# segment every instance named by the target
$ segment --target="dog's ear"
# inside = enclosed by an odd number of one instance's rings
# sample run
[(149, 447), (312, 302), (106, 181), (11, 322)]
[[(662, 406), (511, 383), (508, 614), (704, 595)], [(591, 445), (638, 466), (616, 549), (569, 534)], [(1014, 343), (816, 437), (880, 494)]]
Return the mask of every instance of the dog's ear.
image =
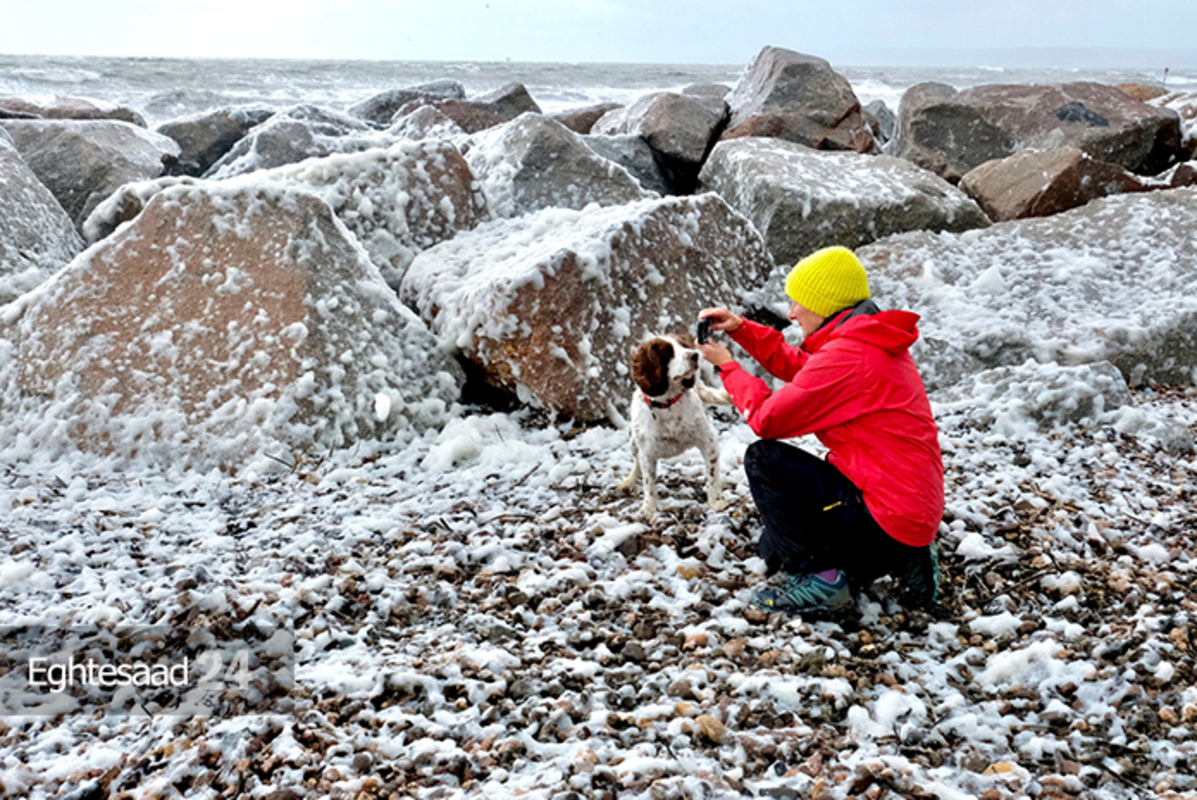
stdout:
[(687, 349), (696, 349), (697, 343), (693, 336), (688, 332), (682, 332), (669, 334)]
[(642, 392), (650, 397), (664, 394), (669, 389), (669, 363), (673, 355), (673, 347), (671, 343), (661, 338), (655, 338), (641, 344), (632, 355), (632, 374), (635, 382)]

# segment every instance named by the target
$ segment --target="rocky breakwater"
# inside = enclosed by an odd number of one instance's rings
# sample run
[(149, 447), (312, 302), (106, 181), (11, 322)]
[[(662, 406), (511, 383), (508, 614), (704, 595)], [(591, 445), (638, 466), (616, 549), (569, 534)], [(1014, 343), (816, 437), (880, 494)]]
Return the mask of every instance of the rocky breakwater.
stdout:
[(460, 370), (440, 352), (422, 323), (398, 302), (352, 236), (319, 197), (291, 188), (264, 184), (257, 186), (174, 186), (156, 195), (132, 223), (78, 257), (48, 282), (5, 308), (1, 356), (5, 445), (51, 453), (79, 446), (128, 461), (144, 457), (175, 465), (238, 471), (267, 455), (290, 461), (308, 450), (342, 446), (364, 436), (407, 436), (443, 422), (460, 389)]
[(762, 282), (773, 266), (755, 229), (715, 194), (691, 198), (650, 199), (611, 208), (589, 207), (581, 211), (548, 209), (532, 215), (488, 223), (420, 254), (411, 266), (401, 288), (401, 297), (416, 308), (445, 346), (454, 349), (479, 368), (487, 382), (516, 394), (520, 399), (580, 420), (623, 419), (632, 389), (628, 363), (632, 348), (647, 334), (690, 329), (699, 310), (714, 301), (732, 303)]
[(859, 250), (868, 265), (874, 289), (890, 305), (920, 312), (923, 340), (916, 347), (918, 361), (930, 388), (948, 386), (966, 374), (1031, 362), (1066, 365), (1112, 362), (1129, 385), (1197, 386), (1197, 224), (1197, 189), (1188, 188), (1105, 198), (1051, 217), (999, 223), (985, 229), (956, 234), (909, 233), (888, 238)]

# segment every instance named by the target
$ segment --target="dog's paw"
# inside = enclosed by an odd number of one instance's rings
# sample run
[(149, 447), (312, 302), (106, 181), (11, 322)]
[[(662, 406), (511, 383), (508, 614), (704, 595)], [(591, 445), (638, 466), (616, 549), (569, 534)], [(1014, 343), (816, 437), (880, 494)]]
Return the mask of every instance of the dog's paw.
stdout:
[(658, 509), (656, 502), (651, 498), (645, 500), (641, 507), (641, 513), (644, 518), (651, 520), (655, 515)]
[(638, 482), (638, 477), (634, 474), (626, 478), (617, 485), (617, 490), (625, 493), (633, 491), (636, 487)]
[(722, 511), (728, 507), (729, 505), (728, 501), (720, 495), (712, 497), (708, 497), (708, 504), (711, 509), (715, 511)]

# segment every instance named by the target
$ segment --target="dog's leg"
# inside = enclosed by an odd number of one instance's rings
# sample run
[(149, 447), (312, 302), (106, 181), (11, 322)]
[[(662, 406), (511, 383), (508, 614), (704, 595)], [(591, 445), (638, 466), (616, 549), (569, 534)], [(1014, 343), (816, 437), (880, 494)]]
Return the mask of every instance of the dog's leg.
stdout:
[(707, 476), (706, 489), (709, 506), (714, 510), (719, 511), (726, 507), (726, 502), (723, 498), (719, 459), (719, 447), (718, 440), (713, 431), (708, 426), (698, 447), (705, 461), (707, 469)]
[(631, 438), (632, 464), (632, 468), (630, 474), (619, 484), (618, 489), (625, 492), (634, 491), (639, 482), (641, 473), (641, 468), (639, 458), (639, 450), (635, 438)]
[(643, 463), (640, 466), (644, 491), (644, 499), (642, 507), (642, 512), (645, 517), (651, 519), (657, 511), (657, 483), (656, 479), (657, 467), (657, 459), (651, 457), (645, 453), (641, 453)]

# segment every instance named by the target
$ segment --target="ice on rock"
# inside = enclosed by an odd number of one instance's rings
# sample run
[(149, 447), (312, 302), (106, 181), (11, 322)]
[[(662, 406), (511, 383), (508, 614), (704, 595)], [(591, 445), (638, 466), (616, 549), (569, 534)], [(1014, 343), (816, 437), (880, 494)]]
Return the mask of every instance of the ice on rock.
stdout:
[[(354, 239), (322, 200), (308, 193), (269, 184), (177, 186), (157, 194), (136, 221), (84, 253), (40, 289), (19, 299), (6, 336), (0, 370), (4, 375), (3, 413), (15, 423), (4, 427), (0, 447), (21, 457), (67, 451), (77, 446), (131, 460), (143, 456), (199, 467), (237, 468), (268, 451), (288, 456), (311, 447), (342, 446), (359, 438), (387, 435), (408, 436), (444, 422), (459, 390), (460, 372), (437, 348), (422, 323), (394, 297)], [(376, 395), (386, 393), (396, 407), (384, 425), (372, 414)]]

